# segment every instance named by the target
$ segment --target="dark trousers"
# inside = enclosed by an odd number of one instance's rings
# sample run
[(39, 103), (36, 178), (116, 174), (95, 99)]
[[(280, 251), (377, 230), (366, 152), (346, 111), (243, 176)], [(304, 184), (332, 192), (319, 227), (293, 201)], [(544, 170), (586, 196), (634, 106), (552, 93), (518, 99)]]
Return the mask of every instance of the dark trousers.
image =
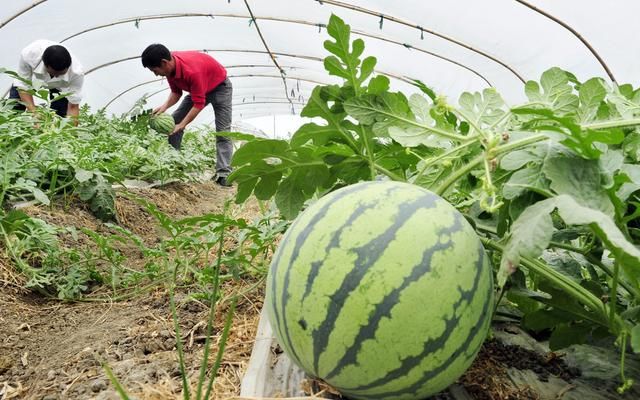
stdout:
[[(58, 116), (62, 117), (66, 117), (69, 102), (66, 98), (62, 98), (51, 103), (50, 108), (55, 111)], [(18, 90), (16, 87), (12, 86), (10, 90), (10, 94), (9, 99), (15, 99), (20, 101), (20, 98)], [(50, 99), (54, 98), (61, 92), (57, 89), (50, 89)], [(20, 103), (19, 103), (14, 106), (14, 109), (22, 111), (26, 110), (26, 106)]]
[[(232, 118), (232, 96), (233, 90), (231, 82), (228, 78), (210, 92), (206, 94), (205, 105), (211, 104), (214, 110), (216, 129), (217, 132), (230, 131)], [(227, 177), (231, 172), (230, 162), (233, 152), (233, 146), (231, 138), (220, 136), (216, 136), (216, 172), (218, 176)], [(180, 123), (192, 108), (193, 104), (191, 96), (187, 95), (182, 101), (172, 115), (176, 124)], [(182, 131), (169, 136), (169, 143), (179, 151), (183, 135)]]

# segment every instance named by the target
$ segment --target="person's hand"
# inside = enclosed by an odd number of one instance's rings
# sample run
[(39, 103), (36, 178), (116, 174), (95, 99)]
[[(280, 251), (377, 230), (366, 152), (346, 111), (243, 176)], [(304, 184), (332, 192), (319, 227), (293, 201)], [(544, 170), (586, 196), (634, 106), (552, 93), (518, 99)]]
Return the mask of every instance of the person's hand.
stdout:
[(153, 109), (152, 113), (153, 115), (157, 115), (161, 114), (165, 112), (167, 108), (163, 106), (156, 107), (158, 108)]
[(185, 129), (187, 127), (181, 124), (176, 124), (174, 129), (172, 133), (168, 136), (172, 136), (179, 133)]
[(40, 121), (41, 117), (39, 113), (37, 111), (35, 107), (31, 108), (33, 109), (27, 109), (27, 110), (31, 115), (33, 122), (34, 129), (38, 130), (42, 127)]

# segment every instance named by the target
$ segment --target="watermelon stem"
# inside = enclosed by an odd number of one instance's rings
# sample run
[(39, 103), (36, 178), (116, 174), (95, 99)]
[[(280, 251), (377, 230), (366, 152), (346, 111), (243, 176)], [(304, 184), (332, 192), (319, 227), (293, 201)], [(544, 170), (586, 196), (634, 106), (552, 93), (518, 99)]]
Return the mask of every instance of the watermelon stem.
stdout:
[(404, 182), (407, 180), (401, 176), (394, 173), (390, 171), (385, 168), (378, 165), (374, 163), (372, 166), (377, 170), (390, 178), (395, 181)]
[(443, 159), (447, 157), (451, 156), (461, 150), (474, 144), (478, 143), (479, 139), (477, 138), (467, 142), (453, 148), (435, 157), (427, 159), (423, 158), (414, 151), (410, 151), (412, 155), (422, 159), (423, 162), (422, 167), (415, 177), (413, 177), (413, 181), (418, 182), (423, 175), (430, 166)]
[[(581, 316), (607, 328), (617, 336), (624, 330), (624, 323), (618, 314), (614, 312), (610, 321), (609, 307), (602, 302), (599, 298), (585, 288), (540, 261), (523, 256), (521, 255), (520, 264), (532, 272), (543, 277), (587, 307), (597, 315), (591, 316), (583, 314)], [(500, 252), (504, 252), (504, 247), (500, 244), (490, 239), (480, 237), (482, 243), (487, 247)]]
[[(453, 112), (459, 116), (463, 120), (465, 120), (477, 133), (471, 137), (479, 135), (487, 142), (491, 141), (493, 135), (484, 130), (479, 126), (474, 119), (469, 116), (463, 111), (459, 109), (454, 109)], [(505, 113), (504, 115), (509, 115), (509, 113)]]
[(447, 177), (434, 191), (437, 194), (441, 196), (458, 180), (465, 176), (475, 168), (482, 164), (487, 157), (494, 158), (500, 154), (541, 141), (548, 139), (548, 137), (544, 134), (539, 134), (504, 145), (494, 147), (485, 153), (479, 155), (467, 164)]

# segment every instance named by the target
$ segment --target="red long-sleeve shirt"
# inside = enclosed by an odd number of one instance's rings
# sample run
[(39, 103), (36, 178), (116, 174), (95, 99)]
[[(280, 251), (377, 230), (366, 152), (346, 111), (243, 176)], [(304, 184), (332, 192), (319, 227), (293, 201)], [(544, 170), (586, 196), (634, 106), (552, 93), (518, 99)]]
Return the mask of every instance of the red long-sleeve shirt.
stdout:
[(202, 109), (205, 107), (205, 96), (227, 78), (227, 70), (216, 60), (207, 54), (195, 51), (176, 51), (171, 53), (176, 62), (175, 74), (167, 78), (171, 91), (181, 95), (183, 90), (190, 93), (195, 108)]

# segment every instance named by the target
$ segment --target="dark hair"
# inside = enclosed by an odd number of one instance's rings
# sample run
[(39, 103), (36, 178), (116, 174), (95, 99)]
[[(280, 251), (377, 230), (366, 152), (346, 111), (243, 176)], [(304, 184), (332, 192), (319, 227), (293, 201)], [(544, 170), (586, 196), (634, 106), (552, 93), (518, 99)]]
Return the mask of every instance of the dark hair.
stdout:
[(42, 60), (45, 66), (49, 67), (56, 71), (62, 71), (70, 67), (72, 61), (71, 56), (67, 49), (60, 45), (53, 45), (46, 48), (42, 56)]
[(170, 61), (172, 58), (171, 54), (168, 48), (161, 44), (151, 44), (144, 50), (141, 56), (142, 65), (146, 68), (152, 68), (161, 66), (161, 61), (164, 60)]

